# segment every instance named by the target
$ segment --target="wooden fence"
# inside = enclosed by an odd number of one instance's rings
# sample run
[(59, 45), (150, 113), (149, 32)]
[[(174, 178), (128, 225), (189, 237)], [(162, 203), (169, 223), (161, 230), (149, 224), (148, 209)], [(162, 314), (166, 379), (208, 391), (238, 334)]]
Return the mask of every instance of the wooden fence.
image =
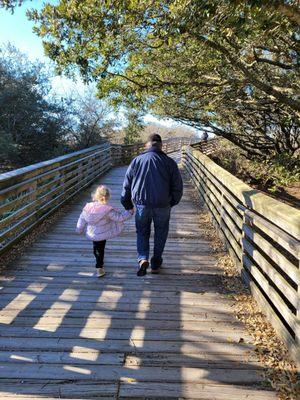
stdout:
[(47, 161), (9, 172), (0, 175), (0, 254), (6, 250), (14, 243), (28, 233), (36, 224), (40, 222), (73, 196), (88, 185), (100, 175), (106, 171), (111, 167), (110, 144), (104, 144)]
[[(146, 150), (145, 149), (145, 143), (138, 143), (131, 145), (124, 145), (112, 144), (112, 158), (115, 165), (121, 165), (128, 164), (132, 158)], [(163, 151), (167, 153), (173, 153), (171, 152), (181, 151), (181, 149), (184, 145), (188, 145), (199, 142), (199, 140), (194, 138), (180, 137), (173, 138), (167, 139), (163, 141)]]
[(218, 137), (203, 141), (199, 141), (192, 144), (190, 145), (194, 148), (198, 150), (207, 155), (209, 155), (213, 153), (218, 147), (220, 142), (220, 138)]
[(292, 356), (300, 367), (300, 326), (299, 322), (300, 312), (300, 273), (299, 269), (300, 247), (300, 211), (278, 201), (250, 187), (219, 166), (201, 152), (189, 146), (183, 149), (183, 164), (203, 201), (209, 210), (225, 241), (229, 250), (241, 272), (243, 278), (251, 288), (252, 293), (273, 326), (280, 335), (288, 347)]

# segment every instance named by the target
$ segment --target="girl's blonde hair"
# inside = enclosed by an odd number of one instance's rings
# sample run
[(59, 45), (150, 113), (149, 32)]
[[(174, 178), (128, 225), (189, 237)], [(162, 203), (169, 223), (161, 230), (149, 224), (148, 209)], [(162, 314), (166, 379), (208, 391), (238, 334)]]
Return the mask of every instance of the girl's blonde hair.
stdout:
[(111, 195), (109, 188), (103, 185), (99, 185), (93, 193), (92, 196), (93, 201), (97, 201), (103, 204), (107, 203)]

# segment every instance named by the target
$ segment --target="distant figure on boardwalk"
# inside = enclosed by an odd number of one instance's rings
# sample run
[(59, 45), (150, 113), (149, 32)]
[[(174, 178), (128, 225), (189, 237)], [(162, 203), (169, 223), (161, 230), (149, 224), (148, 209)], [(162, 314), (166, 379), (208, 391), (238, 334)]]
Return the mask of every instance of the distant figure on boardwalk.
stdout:
[(150, 249), (149, 242), (151, 230), (151, 223), (154, 222), (154, 252), (151, 261), (151, 269), (152, 273), (158, 273), (163, 261), (162, 257), (166, 241), (168, 236), (170, 215), (171, 208), (180, 202), (183, 192), (183, 185), (181, 176), (176, 162), (162, 151), (162, 140), (159, 134), (153, 134), (149, 136), (145, 151), (133, 160), (128, 168), (124, 181), (121, 202), (126, 210), (130, 210), (135, 206), (136, 210), (135, 219), (137, 235), (137, 248), (139, 269), (136, 275), (141, 276), (146, 275), (149, 264), (149, 255)]
[(133, 215), (133, 208), (128, 211), (121, 212), (115, 209), (108, 203), (111, 196), (110, 189), (101, 184), (92, 195), (92, 202), (87, 203), (80, 214), (77, 224), (77, 233), (81, 234), (85, 232), (87, 239), (93, 241), (93, 251), (96, 261), (95, 267), (96, 267), (97, 276), (101, 277), (105, 275), (104, 264), (104, 256), (106, 241), (121, 234), (123, 227), (123, 222), (128, 219)]
[(207, 142), (208, 140), (208, 134), (205, 130), (202, 134), (201, 139), (202, 141)]

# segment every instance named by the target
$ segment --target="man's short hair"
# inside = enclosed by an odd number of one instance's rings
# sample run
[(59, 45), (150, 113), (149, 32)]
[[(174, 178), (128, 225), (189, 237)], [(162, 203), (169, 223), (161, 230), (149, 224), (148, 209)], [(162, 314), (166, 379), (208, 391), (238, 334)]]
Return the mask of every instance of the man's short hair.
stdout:
[(155, 133), (154, 134), (150, 134), (148, 137), (148, 142), (151, 142), (153, 144), (158, 143), (156, 144), (160, 144), (162, 143), (162, 139), (160, 135)]

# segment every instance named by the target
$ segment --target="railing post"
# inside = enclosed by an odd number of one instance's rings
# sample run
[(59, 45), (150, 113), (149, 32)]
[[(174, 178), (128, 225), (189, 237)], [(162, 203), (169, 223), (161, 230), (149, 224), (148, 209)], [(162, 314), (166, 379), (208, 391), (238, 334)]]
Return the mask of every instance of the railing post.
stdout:
[[(37, 212), (39, 208), (39, 204), (37, 196), (37, 177), (32, 184), (30, 188), (30, 190), (32, 193), (30, 197), (30, 201), (35, 204), (34, 209), (35, 212)], [(35, 221), (37, 218), (37, 213), (35, 216)]]

